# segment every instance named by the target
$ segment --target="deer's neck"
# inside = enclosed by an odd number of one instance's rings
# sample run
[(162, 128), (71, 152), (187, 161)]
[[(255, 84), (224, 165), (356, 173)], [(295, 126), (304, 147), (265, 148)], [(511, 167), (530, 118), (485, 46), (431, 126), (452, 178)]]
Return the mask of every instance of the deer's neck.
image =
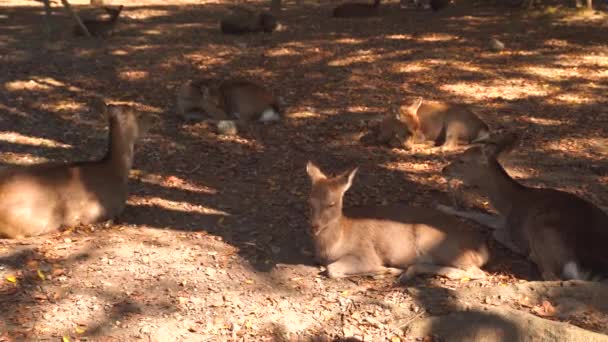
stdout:
[(320, 258), (328, 262), (331, 262), (340, 257), (339, 253), (342, 242), (343, 230), (347, 221), (342, 215), (323, 229), (315, 239), (317, 253)]
[(490, 172), (489, 177), (485, 178), (484, 183), (482, 186), (496, 210), (498, 210), (503, 215), (508, 215), (514, 206), (520, 201), (524, 199), (527, 188), (512, 178), (496, 160), (490, 162), (489, 168)]
[(131, 134), (125, 133), (116, 124), (111, 121), (110, 126), (109, 143), (108, 150), (103, 160), (104, 164), (109, 168), (111, 173), (124, 179), (128, 178), (129, 171), (132, 167), (134, 154), (134, 138)]

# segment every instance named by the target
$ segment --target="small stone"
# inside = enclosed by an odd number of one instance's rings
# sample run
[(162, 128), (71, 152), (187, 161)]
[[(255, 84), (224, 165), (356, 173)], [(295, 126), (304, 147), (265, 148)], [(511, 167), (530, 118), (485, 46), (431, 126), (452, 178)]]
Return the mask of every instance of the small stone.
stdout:
[(505, 44), (497, 39), (495, 38), (491, 38), (490, 41), (490, 48), (494, 51), (501, 51), (505, 49)]
[(235, 121), (231, 120), (220, 120), (217, 125), (218, 133), (222, 135), (235, 135), (239, 132), (238, 131)]

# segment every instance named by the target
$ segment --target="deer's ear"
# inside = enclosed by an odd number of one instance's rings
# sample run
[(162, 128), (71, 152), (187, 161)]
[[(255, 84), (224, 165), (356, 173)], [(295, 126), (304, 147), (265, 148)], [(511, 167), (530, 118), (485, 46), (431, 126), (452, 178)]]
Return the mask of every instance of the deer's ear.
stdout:
[(343, 188), (342, 191), (345, 192), (352, 186), (353, 180), (358, 170), (358, 166), (352, 170), (350, 172), (346, 173), (341, 176), (341, 183)]
[(423, 98), (422, 97), (418, 97), (410, 104), (409, 109), (412, 114), (417, 115), (417, 112), (423, 102)]
[(315, 164), (310, 161), (309, 160), (306, 166), (306, 170), (312, 182), (314, 183), (320, 180), (328, 178), (323, 173)]

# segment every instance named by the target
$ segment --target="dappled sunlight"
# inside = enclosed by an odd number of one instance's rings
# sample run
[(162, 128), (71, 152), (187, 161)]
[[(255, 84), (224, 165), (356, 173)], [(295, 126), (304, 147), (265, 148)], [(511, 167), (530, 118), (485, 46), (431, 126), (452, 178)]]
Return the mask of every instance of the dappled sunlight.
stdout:
[(3, 152), (0, 152), (0, 159), (4, 165), (5, 164), (23, 166), (48, 162), (50, 161), (47, 157), (40, 156), (27, 153)]
[(40, 77), (34, 76), (27, 80), (10, 81), (4, 84), (4, 88), (9, 91), (21, 91), (25, 90), (32, 91), (50, 91), (56, 88), (64, 88), (72, 92), (79, 92), (84, 90), (82, 89), (65, 83), (56, 79), (49, 77)]
[(132, 81), (143, 80), (149, 77), (149, 72), (144, 70), (125, 70), (127, 71), (123, 71), (119, 72), (119, 78), (120, 78), (127, 81)]
[(459, 82), (440, 86), (440, 89), (455, 94), (477, 100), (492, 99), (500, 98), (508, 100), (512, 100), (523, 99), (531, 97), (540, 97), (549, 95), (554, 89), (547, 85), (534, 83), (522, 78), (515, 79), (504, 79), (499, 81), (487, 82), (488, 84), (481, 83)]
[(416, 38), (417, 41), (428, 42), (444, 42), (461, 39), (456, 35), (448, 34), (442, 34), (430, 33), (428, 34), (423, 34), (417, 37)]
[(562, 119), (536, 118), (538, 117), (529, 116), (525, 116), (520, 119), (520, 120), (524, 122), (527, 122), (542, 126), (558, 126), (563, 125), (568, 123), (570, 123)]
[(228, 212), (207, 207), (200, 205), (195, 205), (188, 202), (170, 200), (158, 197), (143, 196), (131, 195), (127, 201), (127, 204), (135, 206), (139, 206), (156, 207), (173, 211), (182, 212), (194, 213), (206, 215), (210, 215), (231, 216)]
[(266, 55), (270, 57), (293, 56), (300, 54), (295, 50), (291, 48), (288, 48), (282, 47), (280, 48), (270, 49), (265, 52)]
[(567, 137), (555, 140), (545, 142), (542, 146), (538, 146), (538, 148), (544, 151), (563, 154), (570, 157), (594, 160), (605, 160), (608, 156), (608, 138), (604, 137)]
[(26, 136), (21, 134), (17, 132), (0, 132), (0, 141), (18, 144), (21, 145), (35, 146), (39, 146), (57, 148), (71, 148), (72, 146), (54, 140), (37, 137)]
[(348, 66), (359, 63), (368, 64), (374, 63), (375, 61), (379, 59), (380, 55), (376, 52), (372, 50), (359, 50), (348, 57), (344, 57), (336, 59), (328, 62), (328, 66)]
[(391, 35), (387, 35), (383, 38), (387, 39), (392, 40), (409, 40), (413, 39), (413, 35), (409, 34), (389, 34)]
[(173, 175), (168, 176), (147, 172), (140, 170), (131, 170), (130, 175), (131, 178), (136, 179), (144, 183), (158, 185), (164, 187), (190, 191), (192, 192), (213, 195), (218, 193), (217, 189), (210, 187), (194, 183), (190, 180)]

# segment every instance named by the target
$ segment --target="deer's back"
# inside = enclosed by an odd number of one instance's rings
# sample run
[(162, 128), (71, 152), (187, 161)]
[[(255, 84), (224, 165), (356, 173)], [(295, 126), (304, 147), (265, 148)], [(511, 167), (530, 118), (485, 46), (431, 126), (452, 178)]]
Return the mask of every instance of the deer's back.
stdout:
[(439, 140), (449, 125), (453, 125), (457, 128), (459, 136), (470, 141), (476, 138), (481, 130), (487, 130), (488, 126), (468, 108), (468, 106), (456, 104), (442, 103), (422, 103), (418, 111), (418, 115), (420, 119), (422, 133), (423, 132), (428, 140)]
[[(410, 264), (415, 261), (430, 262), (465, 266), (474, 263), (478, 266), (487, 260), (487, 250), (485, 244), (485, 237), (472, 229), (457, 219), (433, 209), (401, 206), (387, 206), (383, 207), (363, 207), (347, 209), (344, 214), (349, 218), (352, 233), (349, 235), (364, 243), (372, 244), (376, 251), (387, 264), (397, 267)], [(470, 252), (483, 254), (479, 262), (472, 260)]]
[(247, 81), (226, 81), (221, 84), (220, 91), (223, 97), (223, 104), (226, 112), (230, 114), (238, 113), (243, 119), (257, 119), (257, 116), (270, 107), (277, 109), (276, 101), (273, 95), (264, 87), (255, 83)]
[(32, 236), (51, 232), (63, 226), (74, 225), (81, 223), (91, 223), (123, 209), (126, 196), (126, 188), (121, 177), (109, 178), (97, 168), (85, 164), (77, 167), (70, 166), (46, 165), (4, 170), (0, 176), (0, 234), (9, 237)]

